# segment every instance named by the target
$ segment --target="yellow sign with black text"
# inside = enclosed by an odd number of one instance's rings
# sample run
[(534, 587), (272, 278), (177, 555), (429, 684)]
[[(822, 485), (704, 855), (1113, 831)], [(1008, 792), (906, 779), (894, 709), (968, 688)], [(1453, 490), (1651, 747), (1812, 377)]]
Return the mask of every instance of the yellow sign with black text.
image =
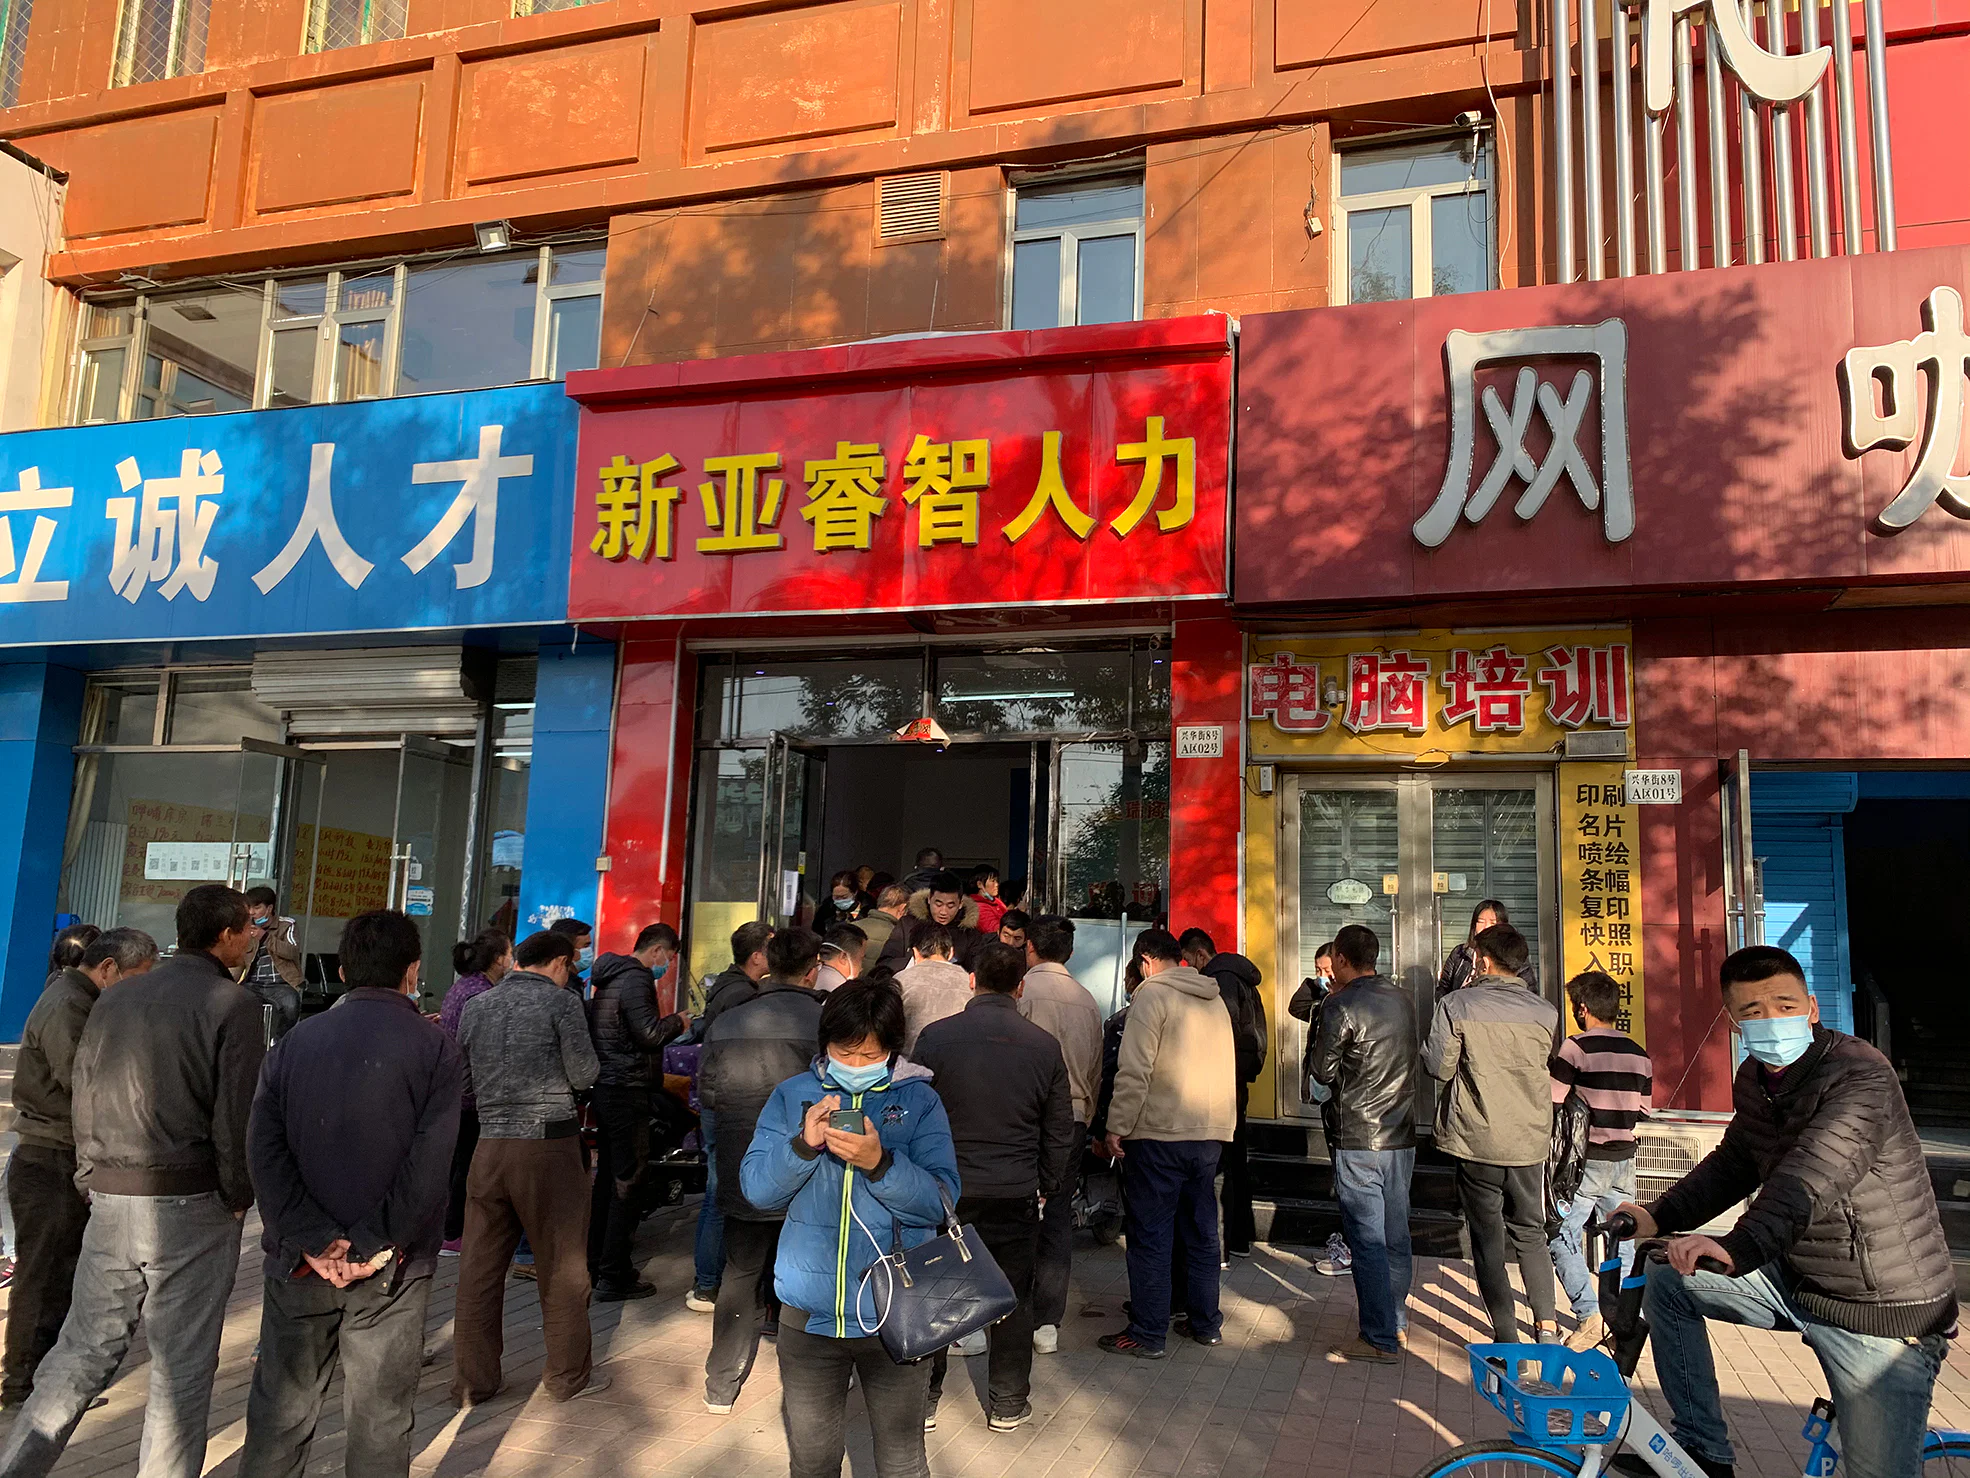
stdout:
[[(1627, 800), (1623, 763), (1563, 763), (1559, 768), (1556, 813), (1558, 831), (1563, 975), (1569, 981), (1583, 971), (1600, 971), (1612, 977), (1621, 988), (1621, 1007), (1614, 1025), (1645, 1047), (1645, 1017), (1642, 968), (1643, 930), (1637, 807)], [(1565, 1026), (1574, 1029), (1569, 1001)]]

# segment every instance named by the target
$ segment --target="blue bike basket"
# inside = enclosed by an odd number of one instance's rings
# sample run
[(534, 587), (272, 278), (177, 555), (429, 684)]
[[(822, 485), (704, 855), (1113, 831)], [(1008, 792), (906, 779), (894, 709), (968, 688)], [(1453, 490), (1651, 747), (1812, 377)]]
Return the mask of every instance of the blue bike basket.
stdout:
[(1531, 1445), (1550, 1448), (1580, 1448), (1608, 1443), (1623, 1430), (1631, 1395), (1611, 1356), (1598, 1349), (1578, 1353), (1552, 1344), (1471, 1344), (1469, 1352), (1475, 1387), (1511, 1424), (1515, 1438)]

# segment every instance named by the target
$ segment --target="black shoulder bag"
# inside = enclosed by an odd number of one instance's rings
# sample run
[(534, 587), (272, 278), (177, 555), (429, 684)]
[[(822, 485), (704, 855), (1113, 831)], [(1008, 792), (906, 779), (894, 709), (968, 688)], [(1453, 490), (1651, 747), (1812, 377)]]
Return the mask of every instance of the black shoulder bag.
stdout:
[(1002, 1319), (1014, 1311), (1017, 1301), (1011, 1285), (974, 1227), (960, 1226), (951, 1197), (939, 1183), (945, 1216), (940, 1234), (907, 1251), (898, 1245), (871, 1267), (871, 1276), (883, 1280), (889, 1293), (877, 1329), (889, 1355), (898, 1364), (912, 1364), (930, 1357), (961, 1339)]

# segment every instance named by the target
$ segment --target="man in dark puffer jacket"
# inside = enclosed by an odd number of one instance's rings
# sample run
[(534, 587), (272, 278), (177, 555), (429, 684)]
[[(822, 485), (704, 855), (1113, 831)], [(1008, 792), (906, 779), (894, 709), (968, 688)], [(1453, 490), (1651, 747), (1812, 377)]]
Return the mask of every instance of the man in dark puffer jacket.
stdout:
[(657, 1288), (639, 1278), (631, 1256), (638, 1220), (637, 1191), (652, 1159), (651, 1121), (660, 1106), (663, 1050), (691, 1026), (687, 1014), (662, 1015), (657, 1002), (655, 982), (672, 968), (678, 952), (679, 938), (672, 927), (658, 922), (641, 930), (632, 953), (601, 955), (590, 972), (595, 996), (588, 1004), (590, 1030), (601, 1071), (591, 1096), (601, 1140), (591, 1208), (588, 1255), (595, 1299), (606, 1303), (653, 1296)]
[[(1711, 1318), (1763, 1328), (1797, 1329), (1820, 1359), (1836, 1407), (1842, 1455), (1854, 1478), (1914, 1478), (1922, 1472), (1921, 1450), (1935, 1381), (1957, 1313), (1952, 1263), (1920, 1145), (1892, 1065), (1868, 1043), (1822, 1027), (1799, 961), (1782, 949), (1760, 945), (1735, 952), (1720, 967), (1723, 997), (1750, 1054), (1735, 1078), (1733, 1119), (1720, 1146), (1646, 1211), (1628, 1204), (1643, 1237), (1697, 1228), (1749, 1196), (1752, 1204), (1723, 1236), (1674, 1235), (1667, 1263), (1650, 1267), (1644, 1304), (1676, 1438), (1712, 1477), (1732, 1472), (1732, 1457), (1704, 1320)], [(1706, 1256), (1727, 1264), (1730, 1276), (1695, 1269)], [(1612, 1466), (1633, 1472), (1625, 1456)]]

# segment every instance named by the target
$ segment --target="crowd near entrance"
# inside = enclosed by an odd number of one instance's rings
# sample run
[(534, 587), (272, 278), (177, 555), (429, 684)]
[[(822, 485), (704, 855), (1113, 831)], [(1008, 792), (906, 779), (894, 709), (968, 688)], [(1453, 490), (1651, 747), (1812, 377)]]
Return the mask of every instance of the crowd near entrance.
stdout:
[(723, 967), (722, 944), (738, 924), (758, 917), (779, 926), (817, 922), (838, 872), (856, 872), (871, 900), (882, 882), (909, 880), (920, 848), (936, 846), (947, 868), (967, 879), (982, 865), (995, 869), (1004, 906), (1027, 913), (1058, 912), (1076, 921), (1074, 972), (1109, 1011), (1120, 1005), (1122, 971), (1135, 935), (1166, 917), (1170, 767), (1169, 642), (1163, 635), (1140, 635), (1088, 645), (991, 649), (954, 645), (872, 649), (861, 658), (705, 654), (700, 666), (689, 930), (694, 980)]

